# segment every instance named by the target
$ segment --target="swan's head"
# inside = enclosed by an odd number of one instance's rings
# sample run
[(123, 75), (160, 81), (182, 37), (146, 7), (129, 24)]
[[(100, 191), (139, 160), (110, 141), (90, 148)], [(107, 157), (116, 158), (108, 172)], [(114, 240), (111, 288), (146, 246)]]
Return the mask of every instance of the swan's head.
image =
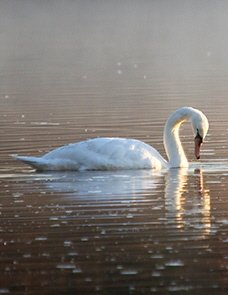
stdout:
[(195, 110), (194, 114), (192, 117), (192, 122), (193, 130), (195, 138), (195, 155), (197, 159), (200, 159), (200, 148), (208, 131), (209, 125), (207, 118), (201, 111), (197, 110)]

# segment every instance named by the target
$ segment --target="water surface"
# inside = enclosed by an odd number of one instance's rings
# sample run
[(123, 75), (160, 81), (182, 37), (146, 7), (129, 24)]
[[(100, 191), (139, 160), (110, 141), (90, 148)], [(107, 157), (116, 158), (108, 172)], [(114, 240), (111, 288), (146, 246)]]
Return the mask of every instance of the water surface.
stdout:
[[(105, 3), (98, 1), (37, 2), (33, 1), (3, 1), (0, 5), (0, 127), (0, 293), (17, 294), (49, 294), (162, 294), (227, 294), (227, 241), (228, 139), (227, 97), (228, 93), (227, 17), (228, 7), (226, 1), (201, 1), (197, 4), (193, 1), (160, 1), (109, 1)], [(135, 138), (149, 143), (165, 155), (162, 140), (163, 126), (168, 115), (177, 108), (186, 105), (201, 109), (209, 119), (210, 129), (202, 150), (202, 159), (189, 169), (174, 169), (170, 171), (123, 171), (55, 173), (36, 173), (28, 167), (12, 159), (9, 154), (39, 155), (61, 145), (93, 137), (112, 136)], [(194, 161), (192, 129), (187, 123), (181, 130), (182, 140), (189, 160)]]

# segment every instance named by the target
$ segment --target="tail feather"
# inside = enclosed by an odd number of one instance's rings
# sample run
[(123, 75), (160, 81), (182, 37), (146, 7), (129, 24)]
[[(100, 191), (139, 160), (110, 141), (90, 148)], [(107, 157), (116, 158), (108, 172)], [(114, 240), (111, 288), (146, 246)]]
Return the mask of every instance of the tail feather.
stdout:
[(43, 159), (40, 157), (21, 156), (13, 155), (12, 157), (15, 159), (20, 161), (24, 163), (29, 165), (37, 170), (41, 171), (44, 170), (45, 170), (46, 165), (47, 167), (47, 162)]

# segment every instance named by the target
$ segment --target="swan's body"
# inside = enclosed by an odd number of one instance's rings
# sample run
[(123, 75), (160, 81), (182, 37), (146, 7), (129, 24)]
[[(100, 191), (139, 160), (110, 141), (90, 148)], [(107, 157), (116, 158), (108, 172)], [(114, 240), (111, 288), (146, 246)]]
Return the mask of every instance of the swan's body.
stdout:
[(81, 142), (71, 144), (55, 149), (40, 157), (15, 156), (15, 158), (24, 162), (39, 170), (106, 170), (129, 169), (155, 169), (184, 167), (188, 167), (188, 162), (182, 147), (179, 137), (179, 128), (182, 123), (191, 120), (196, 141), (196, 157), (199, 158), (199, 150), (200, 144), (206, 135), (208, 128), (208, 122), (206, 117), (201, 111), (188, 107), (184, 107), (179, 109), (170, 116), (167, 121), (164, 130), (164, 144), (169, 161), (167, 161), (161, 156), (159, 152), (149, 145), (141, 141), (133, 139), (115, 138), (96, 138)]

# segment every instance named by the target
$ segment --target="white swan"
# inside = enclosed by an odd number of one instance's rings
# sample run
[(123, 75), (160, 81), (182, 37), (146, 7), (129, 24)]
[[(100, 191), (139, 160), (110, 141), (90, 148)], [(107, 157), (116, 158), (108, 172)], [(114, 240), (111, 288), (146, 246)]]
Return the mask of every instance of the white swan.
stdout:
[(191, 121), (195, 138), (195, 155), (198, 160), (200, 157), (200, 146), (207, 133), (209, 125), (206, 116), (199, 110), (189, 107), (182, 107), (174, 112), (168, 119), (165, 125), (163, 139), (165, 148), (169, 161), (167, 161), (161, 156), (159, 152), (149, 145), (141, 141), (133, 139), (115, 138), (97, 138), (71, 144), (55, 149), (40, 157), (18, 156), (14, 156), (14, 158), (28, 164), (39, 171), (48, 170), (106, 170), (129, 169), (154, 169), (188, 167), (188, 162), (182, 147), (179, 137), (179, 129), (181, 124), (187, 121)]

